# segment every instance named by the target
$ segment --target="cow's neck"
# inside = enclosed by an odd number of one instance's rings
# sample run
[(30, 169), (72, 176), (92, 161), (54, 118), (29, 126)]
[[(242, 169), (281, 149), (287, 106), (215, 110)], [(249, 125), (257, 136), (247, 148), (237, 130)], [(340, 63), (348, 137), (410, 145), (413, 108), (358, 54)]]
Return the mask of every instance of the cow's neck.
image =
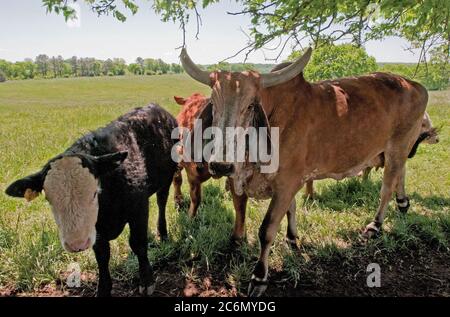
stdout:
[(79, 139), (71, 146), (65, 151), (65, 153), (70, 154), (87, 154), (95, 156), (107, 153), (100, 153), (102, 147), (98, 144), (96, 140), (95, 141), (94, 132), (93, 134), (92, 132), (85, 135)]
[(304, 78), (302, 74), (301, 74), (290, 81), (283, 84), (261, 90), (261, 104), (269, 120), (270, 126), (283, 129), (288, 121), (287, 118), (292, 118), (293, 114), (297, 112), (298, 109), (293, 109), (293, 107), (299, 108), (299, 104), (298, 100), (308, 100), (308, 91), (310, 91), (310, 84)]

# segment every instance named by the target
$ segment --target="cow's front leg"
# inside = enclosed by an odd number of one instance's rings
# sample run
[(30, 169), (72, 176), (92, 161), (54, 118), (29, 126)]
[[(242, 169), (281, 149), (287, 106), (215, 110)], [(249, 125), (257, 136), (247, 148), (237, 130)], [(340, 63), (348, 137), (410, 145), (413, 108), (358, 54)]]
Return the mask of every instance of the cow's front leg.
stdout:
[(269, 253), (282, 219), (286, 213), (296, 192), (291, 193), (287, 190), (284, 192), (276, 192), (271, 201), (269, 207), (259, 231), (259, 235), (261, 247), (260, 256), (255, 268), (253, 274), (248, 291), (248, 295), (252, 297), (259, 297), (264, 293), (268, 285), (268, 261)]
[(227, 179), (227, 184), (229, 187), (231, 193), (234, 207), (235, 211), (235, 223), (232, 235), (231, 240), (232, 245), (237, 245), (241, 244), (244, 239), (245, 235), (245, 226), (246, 208), (248, 197), (245, 193), (239, 196), (235, 190), (234, 183), (231, 179)]
[(156, 284), (153, 275), (153, 271), (147, 256), (147, 246), (148, 240), (147, 236), (148, 216), (148, 200), (146, 209), (142, 210), (144, 214), (141, 218), (130, 221), (130, 237), (129, 242), (131, 248), (136, 255), (138, 259), (139, 267), (139, 293), (144, 296), (149, 296), (154, 292)]
[(97, 289), (97, 297), (110, 297), (112, 288), (112, 282), (109, 270), (110, 248), (109, 241), (103, 239), (98, 235), (93, 248), (98, 266), (99, 270), (98, 284)]
[(199, 179), (191, 178), (189, 179), (190, 193), (190, 206), (188, 211), (188, 215), (191, 217), (195, 217), (196, 215), (202, 199), (201, 183)]
[[(391, 198), (398, 181), (404, 177), (405, 161), (396, 160), (389, 158), (386, 154), (386, 164), (383, 177), (383, 181), (380, 194), (381, 197), (380, 202), (374, 221), (367, 225), (361, 236), (365, 239), (369, 239), (378, 235), (379, 235), (384, 221), (385, 213), (388, 207), (388, 204)], [(403, 181), (404, 184), (404, 178)]]
[(173, 178), (174, 196), (174, 201), (176, 208), (181, 208), (183, 203), (183, 197), (181, 189), (182, 184), (183, 180), (182, 175), (182, 170), (179, 166), (176, 171)]

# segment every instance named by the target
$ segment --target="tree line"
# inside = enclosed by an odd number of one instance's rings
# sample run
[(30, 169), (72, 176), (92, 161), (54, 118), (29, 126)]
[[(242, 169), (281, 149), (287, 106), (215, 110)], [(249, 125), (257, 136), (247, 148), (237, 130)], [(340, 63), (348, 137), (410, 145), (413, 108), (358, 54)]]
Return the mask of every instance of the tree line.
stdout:
[(155, 75), (171, 73), (183, 73), (182, 67), (176, 63), (169, 64), (160, 59), (144, 58), (138, 57), (134, 63), (127, 64), (125, 60), (121, 58), (117, 58), (102, 60), (91, 58), (80, 58), (76, 56), (66, 59), (61, 56), (54, 56), (50, 57), (44, 54), (40, 54), (34, 59), (27, 59), (15, 63), (0, 59), (0, 82), (10, 79), (57, 78), (80, 77), (113, 76), (120, 76), (128, 74), (143, 75)]
[[(447, 89), (450, 85), (450, 64), (446, 62), (446, 54), (445, 50), (436, 49), (431, 52), (429, 60), (426, 64), (377, 63), (374, 57), (369, 56), (363, 47), (358, 47), (353, 44), (344, 44), (336, 45), (332, 43), (324, 43), (315, 49), (311, 60), (305, 70), (304, 76), (308, 80), (314, 82), (343, 77), (362, 75), (377, 71), (391, 72), (419, 82), (430, 90), (440, 90)], [(69, 77), (118, 76), (127, 74), (142, 75), (149, 75), (173, 73), (182, 73), (183, 69), (179, 64), (169, 64), (164, 62), (160, 59), (145, 59), (138, 57), (135, 62), (127, 65), (123, 59), (116, 58), (103, 61), (92, 58), (79, 58), (75, 57), (65, 60), (60, 56), (50, 58), (45, 55), (40, 55), (34, 60), (26, 60), (22, 62), (12, 63), (0, 59), (0, 81), (7, 79), (53, 78), (60, 77)], [(261, 73), (267, 73), (276, 65), (270, 64), (233, 63), (222, 62), (214, 65), (198, 65), (204, 69), (210, 71), (219, 70), (237, 72), (248, 70), (255, 70)], [(294, 51), (287, 60), (294, 60), (301, 55), (303, 51)]]

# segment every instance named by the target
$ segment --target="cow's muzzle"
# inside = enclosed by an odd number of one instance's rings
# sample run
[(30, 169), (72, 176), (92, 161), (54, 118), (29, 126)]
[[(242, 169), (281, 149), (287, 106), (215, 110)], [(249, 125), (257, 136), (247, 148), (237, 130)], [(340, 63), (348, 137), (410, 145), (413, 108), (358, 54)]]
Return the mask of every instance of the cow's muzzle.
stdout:
[(209, 171), (212, 175), (221, 177), (224, 176), (230, 176), (233, 172), (234, 171), (234, 167), (232, 163), (216, 162), (210, 162), (209, 165)]

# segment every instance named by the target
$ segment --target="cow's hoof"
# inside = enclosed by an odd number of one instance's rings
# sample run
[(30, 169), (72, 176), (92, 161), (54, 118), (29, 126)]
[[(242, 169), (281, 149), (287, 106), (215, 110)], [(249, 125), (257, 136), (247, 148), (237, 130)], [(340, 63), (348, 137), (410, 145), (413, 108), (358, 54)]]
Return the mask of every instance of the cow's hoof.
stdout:
[(105, 280), (99, 280), (95, 296), (98, 297), (111, 297), (112, 288), (112, 284), (111, 280), (103, 279)]
[(243, 245), (245, 244), (246, 240), (244, 237), (233, 237), (233, 235), (230, 239), (229, 243), (231, 248), (239, 248)]
[(263, 281), (264, 280), (257, 280), (259, 279), (253, 277), (249, 285), (248, 292), (248, 296), (251, 297), (260, 297), (264, 294), (267, 289), (268, 285), (268, 281), (267, 280)]
[(367, 240), (372, 239), (378, 237), (381, 233), (381, 224), (377, 224), (376, 222), (372, 222), (368, 225), (367, 225), (361, 235), (364, 240)]
[(97, 289), (95, 296), (98, 297), (111, 297), (111, 290), (105, 290)]
[(285, 242), (286, 240), (286, 244), (290, 247), (289, 248), (294, 251), (298, 251), (299, 249), (299, 247), (297, 243), (297, 238), (293, 239), (286, 237)]
[(148, 286), (139, 286), (139, 293), (140, 295), (145, 297), (146, 296), (151, 296), (155, 290), (156, 287), (156, 283), (154, 283)]
[(397, 206), (400, 212), (404, 214), (406, 214), (410, 206), (409, 198), (407, 197), (406, 197), (402, 199), (396, 199)]
[(174, 198), (174, 200), (175, 208), (179, 210), (180, 209), (184, 207), (184, 200), (183, 196), (178, 196)]
[(168, 239), (168, 235), (167, 233), (163, 234), (160, 234), (158, 233), (159, 240), (162, 242), (166, 242), (170, 239)]

